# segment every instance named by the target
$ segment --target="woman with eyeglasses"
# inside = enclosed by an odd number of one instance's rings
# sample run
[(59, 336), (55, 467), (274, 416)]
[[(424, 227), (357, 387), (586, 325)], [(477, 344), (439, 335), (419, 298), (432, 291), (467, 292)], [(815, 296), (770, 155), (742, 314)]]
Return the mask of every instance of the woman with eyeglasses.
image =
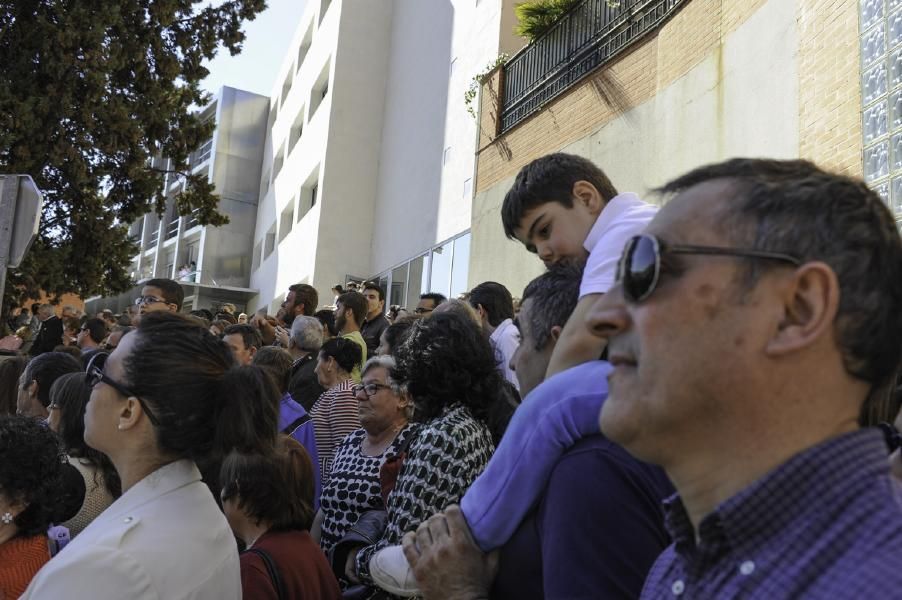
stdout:
[(419, 427), (409, 422), (413, 412), (413, 402), (390, 377), (390, 369), (394, 368), (396, 362), (389, 356), (378, 356), (367, 361), (362, 370), (362, 383), (353, 388), (356, 395), (361, 428), (348, 435), (337, 449), (332, 465), (328, 484), (324, 487), (314, 535), (319, 535), (320, 545), (326, 553), (355, 523), (364, 511), (385, 509), (381, 493), (380, 470), (388, 458), (396, 456)]
[(85, 487), (84, 501), (78, 513), (72, 518), (60, 525), (68, 529), (70, 538), (74, 538), (121, 495), (121, 483), (117, 472), (107, 456), (87, 445), (84, 440), (85, 425), (84, 420), (86, 409), (92, 390), (83, 373), (72, 373), (61, 376), (51, 386), (48, 424), (51, 430), (57, 433), (62, 441), (64, 452), (69, 456), (69, 463), (75, 467), (84, 479)]
[(348, 339), (337, 337), (325, 342), (320, 350), (314, 371), (321, 386), (326, 389), (315, 402), (309, 413), (314, 424), (322, 487), (327, 484), (330, 470), (336, 450), (346, 436), (360, 427), (357, 404), (353, 390), (354, 382), (350, 376), (355, 366), (360, 362), (361, 350), (356, 343)]
[[(85, 442), (111, 459), (121, 479), (123, 494), (36, 575), (23, 598), (90, 598), (99, 600), (129, 598), (212, 598), (237, 600), (241, 595), (239, 559), (234, 537), (207, 484), (219, 491), (218, 475), (221, 458), (230, 451), (272, 453), (276, 441), (278, 393), (269, 377), (257, 367), (236, 367), (229, 348), (193, 319), (179, 314), (160, 311), (144, 314), (136, 331), (125, 335), (100, 369), (95, 359), (88, 367), (87, 380), (93, 388), (85, 417)], [(199, 465), (212, 475), (203, 482)]]

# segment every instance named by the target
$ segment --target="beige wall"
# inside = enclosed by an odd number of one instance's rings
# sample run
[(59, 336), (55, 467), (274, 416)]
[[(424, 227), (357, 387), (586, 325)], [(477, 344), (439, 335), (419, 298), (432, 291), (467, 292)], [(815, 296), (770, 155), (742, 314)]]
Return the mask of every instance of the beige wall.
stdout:
[[(486, 88), (482, 97), (476, 193), (473, 206), (471, 284), (495, 277), (516, 293), (542, 269), (538, 260), (504, 237), (499, 215), (502, 198), (522, 165), (549, 152), (564, 151), (587, 156), (601, 166), (620, 190), (632, 190), (648, 197), (648, 190), (695, 166), (733, 156), (799, 157), (803, 148), (814, 157), (826, 151), (800, 139), (808, 132), (801, 100), (813, 96), (809, 90), (799, 93), (806, 80), (800, 72), (806, 52), (798, 15), (811, 11), (813, 19), (825, 0), (692, 0), (658, 31), (610, 65), (590, 75), (587, 79), (499, 138), (494, 137), (496, 107)], [(860, 131), (842, 134), (855, 137), (860, 150)], [(844, 122), (850, 119), (837, 114), (832, 118)], [(841, 75), (831, 74), (826, 78), (833, 82)], [(497, 81), (488, 82), (487, 89), (497, 85)], [(814, 111), (815, 98), (809, 98)]]

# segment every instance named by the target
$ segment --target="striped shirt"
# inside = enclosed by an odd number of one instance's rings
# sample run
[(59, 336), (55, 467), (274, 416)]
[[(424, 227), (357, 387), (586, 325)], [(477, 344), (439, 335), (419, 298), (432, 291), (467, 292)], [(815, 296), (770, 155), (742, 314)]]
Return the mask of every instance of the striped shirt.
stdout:
[(796, 598), (866, 599), (899, 597), (902, 592), (902, 507), (899, 483), (890, 477), (886, 447), (882, 435), (872, 428), (839, 436), (801, 452), (719, 506), (699, 523), (698, 542), (684, 506), (676, 495), (665, 503), (666, 525), (675, 543), (662, 554), (651, 569), (642, 593), (642, 599), (687, 598), (734, 598), (772, 600)]
[(317, 399), (310, 412), (314, 425), (321, 480), (323, 487), (328, 481), (329, 475), (336, 450), (348, 434), (360, 428), (360, 422), (357, 401), (352, 390), (355, 384), (352, 379), (348, 379), (327, 390)]

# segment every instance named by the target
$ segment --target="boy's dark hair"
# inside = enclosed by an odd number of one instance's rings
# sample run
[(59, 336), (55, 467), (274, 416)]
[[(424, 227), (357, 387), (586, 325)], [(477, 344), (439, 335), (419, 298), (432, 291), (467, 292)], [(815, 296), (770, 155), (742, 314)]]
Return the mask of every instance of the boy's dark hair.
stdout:
[(522, 168), (517, 175), (514, 183), (505, 196), (501, 210), (502, 222), (506, 236), (510, 239), (514, 238), (514, 232), (526, 212), (544, 203), (557, 202), (568, 208), (573, 206), (573, 186), (578, 181), (586, 181), (595, 187), (605, 202), (616, 196), (618, 192), (604, 172), (588, 159), (574, 155), (562, 153), (555, 153), (538, 158)]
[(159, 278), (145, 281), (143, 287), (155, 287), (161, 290), (164, 300), (168, 303), (177, 304), (177, 311), (181, 311), (184, 298), (184, 291), (182, 287), (178, 282), (165, 278)]
[(479, 284), (471, 290), (468, 301), (475, 308), (480, 305), (487, 313), (487, 317), (490, 325), (496, 327), (506, 319), (514, 317), (512, 296), (505, 286), (499, 283), (490, 281)]
[(255, 348), (260, 349), (263, 345), (262, 336), (257, 328), (248, 324), (231, 324), (223, 330), (223, 335), (231, 335), (236, 334), (241, 336), (246, 349)]
[(291, 369), (293, 361), (292, 357), (288, 351), (274, 346), (264, 346), (257, 351), (252, 360), (252, 364), (260, 367), (272, 377), (281, 394), (285, 394), (288, 389), (291, 376)]
[(324, 309), (316, 312), (313, 316), (319, 320), (327, 329), (330, 335), (334, 336), (338, 335), (335, 325), (334, 311), (329, 309)]
[(368, 304), (366, 298), (359, 292), (352, 291), (343, 293), (338, 297), (337, 302), (341, 304), (344, 310), (350, 309), (358, 326), (363, 323), (366, 316)]

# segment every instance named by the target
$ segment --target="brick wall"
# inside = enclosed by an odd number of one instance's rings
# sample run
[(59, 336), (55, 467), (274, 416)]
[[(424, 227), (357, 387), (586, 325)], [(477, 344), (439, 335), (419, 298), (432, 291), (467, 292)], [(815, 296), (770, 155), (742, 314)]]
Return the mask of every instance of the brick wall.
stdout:
[(860, 111), (860, 68), (857, 0), (799, 0), (798, 24), (800, 33), (799, 64), (800, 79), (799, 93), (800, 115), (800, 155), (828, 168), (854, 176), (862, 176), (862, 137)]

